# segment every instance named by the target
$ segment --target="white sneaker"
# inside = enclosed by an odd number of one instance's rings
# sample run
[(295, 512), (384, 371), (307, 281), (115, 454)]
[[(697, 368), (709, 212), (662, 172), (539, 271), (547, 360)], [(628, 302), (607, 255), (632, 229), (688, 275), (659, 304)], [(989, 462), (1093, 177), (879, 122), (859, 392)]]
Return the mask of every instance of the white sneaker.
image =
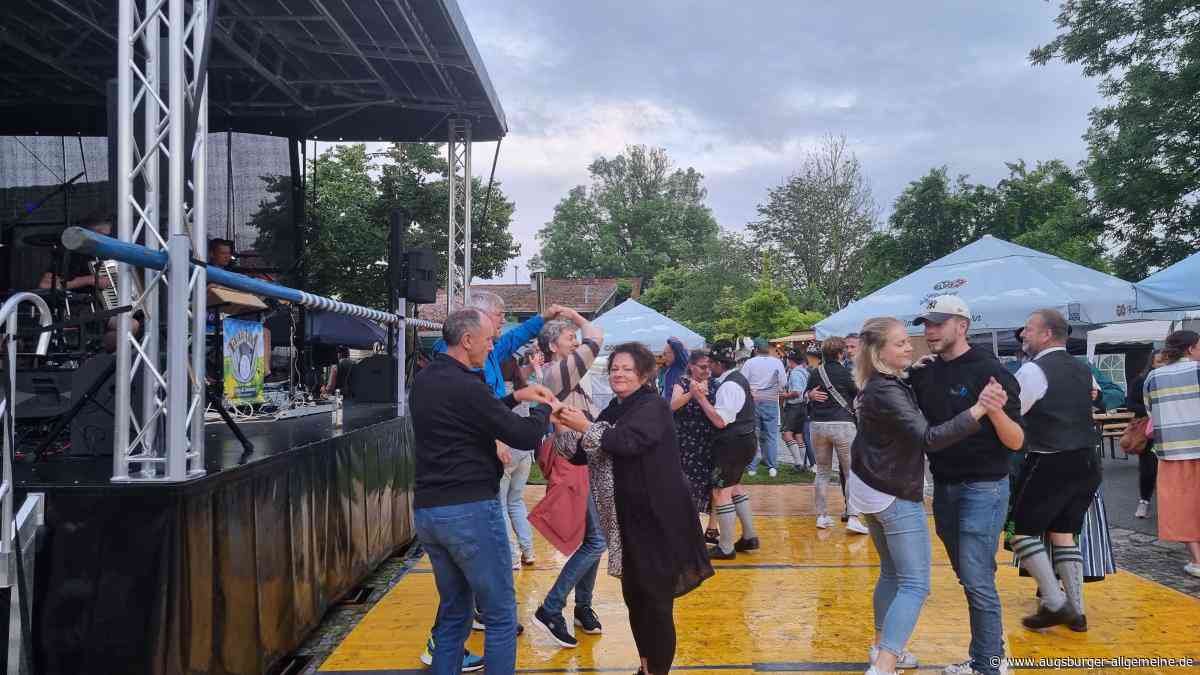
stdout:
[(777, 477), (778, 473), (777, 469), (775, 468), (769, 468), (768, 472), (768, 476), (772, 478)]
[(757, 474), (757, 470), (755, 469), (748, 469), (747, 471), (747, 475), (750, 476), (756, 476)]
[[(956, 664), (952, 664), (943, 669), (943, 675), (983, 675), (972, 667), (972, 661), (969, 660), (964, 662)], [(1007, 656), (1001, 663), (999, 670), (1000, 675), (1008, 675), (1008, 661)]]
[(860, 534), (869, 534), (869, 529), (861, 521), (857, 516), (851, 516), (847, 522), (846, 529), (849, 531)]
[(1192, 576), (1200, 578), (1200, 563), (1187, 563), (1184, 567), (1184, 571), (1188, 574)]
[(879, 670), (876, 666), (872, 665), (866, 672), (865, 670), (865, 675), (896, 675), (896, 671), (891, 671), (891, 672)]
[(1146, 500), (1139, 500), (1139, 502), (1135, 512), (1135, 517), (1144, 519), (1149, 517), (1149, 502)]
[[(919, 663), (917, 658), (909, 650), (903, 650), (897, 661), (896, 668), (901, 670), (914, 669), (919, 668)], [(874, 663), (879, 653), (878, 647), (873, 645), (869, 651), (869, 662)]]
[(833, 519), (827, 515), (822, 516), (818, 516), (816, 523), (816, 527), (820, 529), (827, 529), (833, 526)]
[(519, 557), (512, 557), (512, 563), (511, 570), (517, 571), (521, 569), (521, 562)]

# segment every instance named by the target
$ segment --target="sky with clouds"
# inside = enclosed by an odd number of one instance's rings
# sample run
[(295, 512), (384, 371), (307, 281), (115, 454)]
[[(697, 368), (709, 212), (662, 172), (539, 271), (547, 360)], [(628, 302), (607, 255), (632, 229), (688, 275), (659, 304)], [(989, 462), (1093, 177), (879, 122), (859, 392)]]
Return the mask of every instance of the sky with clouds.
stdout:
[[(506, 114), (510, 131), (502, 143), (496, 177), (516, 206), (512, 229), (521, 246), (519, 278), (527, 278), (523, 264), (539, 249), (534, 234), (552, 217), (554, 206), (572, 186), (588, 183), (587, 166), (595, 157), (618, 155), (627, 143), (665, 147), (677, 166), (693, 166), (705, 176), (709, 206), (724, 229), (742, 231), (770, 187), (784, 180), (825, 133), (844, 134), (866, 170), (883, 215), (907, 183), (939, 165), (991, 184), (1006, 174), (1004, 161), (1062, 159), (1073, 166), (1085, 156), (1086, 113), (1100, 101), (1095, 84), (1070, 65), (1031, 66), (1028, 50), (1053, 38), (1058, 2), (1027, 0), (822, 2), (797, 0), (590, 2), (571, 0), (458, 0)], [(475, 147), (475, 170), (486, 178), (495, 146), (481, 143)]]

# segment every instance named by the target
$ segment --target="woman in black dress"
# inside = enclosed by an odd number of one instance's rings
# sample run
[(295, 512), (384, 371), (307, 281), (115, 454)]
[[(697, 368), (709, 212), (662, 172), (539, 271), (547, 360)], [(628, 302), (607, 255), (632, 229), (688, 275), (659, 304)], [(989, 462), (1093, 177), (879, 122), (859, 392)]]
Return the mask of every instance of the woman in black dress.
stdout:
[(698, 403), (697, 397), (703, 396), (715, 405), (716, 390), (709, 387), (709, 356), (705, 350), (693, 350), (689, 356), (688, 376), (680, 379), (674, 386), (671, 399), (671, 408), (674, 412), (674, 421), (680, 448), (681, 466), (690, 486), (692, 499), (695, 504), (697, 513), (707, 513), (711, 502), (713, 465), (711, 445), (715, 428)]
[(641, 658), (641, 673), (660, 675), (669, 672), (677, 648), (673, 611), (674, 600), (693, 590), (714, 573), (708, 559), (700, 527), (680, 464), (678, 445), (670, 407), (654, 388), (655, 356), (638, 342), (618, 345), (610, 355), (608, 365), (611, 388), (616, 397), (593, 423), (578, 409), (564, 407), (553, 420), (584, 435), (571, 462), (588, 463), (592, 476), (593, 493), (608, 540), (611, 574), (620, 577), (633, 635)]

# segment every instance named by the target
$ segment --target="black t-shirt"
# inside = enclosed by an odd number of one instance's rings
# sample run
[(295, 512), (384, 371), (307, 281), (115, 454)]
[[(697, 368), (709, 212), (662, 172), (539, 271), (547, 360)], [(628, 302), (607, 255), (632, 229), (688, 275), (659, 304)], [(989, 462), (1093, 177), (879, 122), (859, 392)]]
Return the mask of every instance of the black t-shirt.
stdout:
[[(809, 416), (812, 422), (855, 422), (854, 416), (833, 397), (829, 396), (826, 401), (809, 401)], [(825, 371), (832, 385), (841, 395), (848, 405), (852, 407), (858, 394), (858, 389), (850, 371), (839, 362), (825, 363)], [(806, 392), (815, 389), (828, 393), (818, 369), (814, 368), (810, 372)]]
[[(930, 424), (936, 425), (945, 423), (973, 405), (990, 378), (994, 377), (1004, 388), (1008, 397), (1004, 411), (1014, 420), (1023, 423), (1020, 411), (1019, 386), (1015, 378), (989, 350), (973, 347), (960, 357), (949, 361), (939, 358), (929, 365), (912, 371), (909, 380), (915, 390), (920, 407)], [(1009, 476), (1009, 458), (1012, 451), (1001, 443), (990, 420), (986, 417), (981, 420), (981, 429), (964, 440), (940, 452), (929, 454), (930, 468), (935, 480), (954, 483), (968, 481), (997, 480)]]
[(64, 282), (79, 277), (85, 276), (92, 277), (93, 275), (92, 264), (95, 259), (89, 256), (80, 255), (68, 252), (65, 267), (59, 265), (56, 260), (45, 272), (52, 274), (60, 275), (60, 279)]

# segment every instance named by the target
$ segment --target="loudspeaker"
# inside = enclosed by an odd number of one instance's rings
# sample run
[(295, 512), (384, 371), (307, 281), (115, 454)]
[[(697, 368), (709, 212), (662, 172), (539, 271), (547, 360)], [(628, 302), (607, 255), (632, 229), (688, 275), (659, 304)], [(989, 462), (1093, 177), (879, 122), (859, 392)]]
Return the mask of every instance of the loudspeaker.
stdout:
[[(113, 451), (114, 418), (116, 374), (103, 384), (92, 399), (81, 408), (71, 423), (70, 455), (111, 455)], [(87, 359), (75, 373), (72, 386), (72, 404), (86, 393), (96, 379), (102, 376), (115, 359), (114, 354), (99, 354)], [(138, 418), (141, 419), (141, 376), (132, 379), (130, 399)]]
[(406, 209), (394, 209), (390, 214), (389, 247), (389, 273), (392, 286), (397, 292), (402, 294), (405, 290), (405, 280), (404, 233), (411, 219)]
[(18, 420), (56, 417), (70, 409), (74, 376), (77, 371), (71, 370), (18, 370), (16, 374), (15, 407), (13, 412)]
[(436, 256), (430, 249), (413, 249), (405, 252), (404, 263), (406, 275), (406, 283), (401, 286), (405, 298), (416, 304), (431, 304), (437, 301), (437, 283), (436, 270), (438, 263)]
[(395, 403), (396, 374), (394, 357), (386, 354), (379, 354), (365, 359), (355, 364), (351, 371), (349, 385), (349, 398), (357, 402), (374, 403)]

